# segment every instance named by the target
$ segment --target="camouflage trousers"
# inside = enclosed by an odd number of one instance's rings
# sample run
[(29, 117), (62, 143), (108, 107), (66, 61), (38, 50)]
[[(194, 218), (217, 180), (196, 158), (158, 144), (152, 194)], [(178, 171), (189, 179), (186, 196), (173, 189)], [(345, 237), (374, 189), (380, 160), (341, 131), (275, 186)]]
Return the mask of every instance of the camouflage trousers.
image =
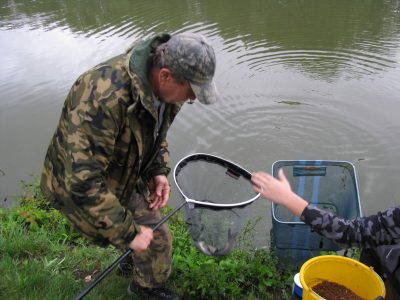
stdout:
[[(133, 282), (141, 286), (150, 288), (162, 286), (167, 280), (171, 272), (172, 258), (172, 237), (167, 224), (162, 224), (153, 234), (154, 237), (147, 251), (139, 253), (132, 252), (133, 268)], [(142, 195), (134, 193), (126, 205), (126, 209), (130, 210), (136, 224), (152, 227), (160, 221), (162, 217), (159, 212), (153, 213), (148, 207), (148, 203)], [(79, 216), (78, 210), (70, 209), (63, 207), (57, 207), (83, 236), (95, 243), (103, 246), (107, 244), (100, 234), (98, 229), (89, 221)], [(128, 245), (116, 245), (124, 252), (128, 249)]]
[[(140, 253), (136, 253), (132, 252), (133, 265), (133, 281), (143, 287), (157, 287), (163, 285), (167, 280), (171, 272), (172, 258), (172, 237), (167, 224), (164, 224), (153, 233), (154, 238), (147, 251)], [(148, 207), (148, 203), (142, 195), (134, 193), (126, 207), (131, 211), (135, 221), (138, 224), (153, 227), (163, 218), (159, 212), (153, 213)]]

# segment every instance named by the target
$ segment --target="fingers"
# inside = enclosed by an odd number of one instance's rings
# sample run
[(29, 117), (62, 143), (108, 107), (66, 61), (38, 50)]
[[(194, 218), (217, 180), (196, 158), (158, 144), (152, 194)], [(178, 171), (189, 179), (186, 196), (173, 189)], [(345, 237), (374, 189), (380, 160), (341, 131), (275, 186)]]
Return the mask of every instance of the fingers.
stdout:
[(157, 197), (162, 197), (162, 192), (165, 187), (165, 184), (161, 183), (157, 185), (156, 188), (155, 192)]
[(158, 209), (163, 202), (163, 198), (161, 192), (158, 192), (157, 190), (155, 191), (154, 191), (150, 197), (151, 197), (151, 199), (149, 207), (151, 209), (154, 211)]
[(280, 169), (278, 175), (278, 177), (280, 181), (286, 189), (290, 190), (291, 192), (291, 185), (284, 172), (283, 169)]
[(273, 177), (270, 175), (264, 172), (254, 172), (252, 176), (251, 181), (255, 184), (260, 188), (267, 184)]
[(255, 172), (257, 173), (253, 173), (252, 176), (251, 180), (253, 184), (253, 188), (256, 192), (262, 194), (264, 197), (264, 194), (263, 194), (266, 188), (265, 185), (266, 185), (265, 180), (265, 173), (259, 172)]
[(165, 176), (161, 175), (162, 176), (158, 176), (154, 177), (155, 188), (151, 195), (150, 196), (148, 202), (150, 202), (149, 208), (153, 210), (154, 211), (165, 206), (167, 203), (169, 198), (170, 188), (167, 178)]
[(253, 172), (252, 181), (254, 177), (255, 181), (256, 180), (263, 182), (267, 182), (269, 179), (274, 178), (271, 175), (265, 172), (255, 172), (254, 174)]
[(149, 204), (149, 208), (153, 210), (153, 211), (157, 210), (159, 205), (161, 201), (161, 197), (157, 196), (155, 192), (149, 197), (151, 199), (147, 201), (151, 204)]
[(140, 226), (141, 230), (140, 234), (142, 234), (145, 239), (149, 239), (151, 241), (153, 238), (153, 230), (149, 227), (141, 225)]
[(129, 246), (131, 249), (137, 252), (142, 252), (147, 250), (150, 244), (153, 239), (153, 231), (150, 227), (140, 226), (141, 230), (130, 243)]
[(157, 191), (153, 196), (153, 202), (152, 200), (149, 206), (152, 210), (156, 210), (161, 208), (165, 206), (167, 203), (169, 199), (170, 189), (169, 185), (168, 185), (162, 189), (161, 190), (160, 195), (157, 195)]
[(278, 176), (279, 180), (284, 181), (282, 182), (288, 183), (288, 181), (284, 173), (283, 169), (279, 169), (278, 174)]
[[(264, 172), (256, 172), (252, 174), (252, 176), (251, 181), (256, 184), (260, 187), (264, 187), (262, 186), (265, 185), (272, 183), (271, 182), (278, 180), (269, 174)], [(283, 169), (279, 169), (278, 173), (278, 177), (279, 181), (286, 182), (284, 183), (289, 183), (284, 173)]]
[(260, 193), (263, 197), (271, 201), (276, 198), (276, 194), (279, 194), (281, 190), (286, 189), (290, 185), (284, 174), (281, 168), (278, 173), (278, 179), (269, 174), (265, 172), (256, 172), (252, 174), (251, 180), (253, 184), (253, 187), (255, 191)]
[(161, 199), (160, 208), (164, 207), (167, 203), (169, 199), (170, 190), (170, 186), (168, 185), (162, 190)]

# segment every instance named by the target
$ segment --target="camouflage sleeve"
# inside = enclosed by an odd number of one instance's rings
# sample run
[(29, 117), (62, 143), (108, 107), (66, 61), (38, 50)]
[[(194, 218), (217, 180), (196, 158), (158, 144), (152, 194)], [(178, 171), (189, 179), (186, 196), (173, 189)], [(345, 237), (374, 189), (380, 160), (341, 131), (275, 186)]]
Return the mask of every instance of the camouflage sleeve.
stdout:
[(149, 180), (155, 176), (159, 175), (163, 175), (168, 176), (171, 169), (169, 165), (170, 159), (168, 147), (168, 143), (166, 139), (168, 129), (171, 125), (175, 117), (178, 113), (182, 107), (183, 103), (178, 103), (173, 105), (169, 105), (167, 109), (166, 107), (167, 112), (167, 116), (164, 121), (167, 124), (163, 124), (163, 129), (161, 133), (162, 139), (159, 146), (159, 150), (158, 154), (153, 161), (147, 170), (145, 175)]
[(81, 209), (82, 216), (97, 229), (98, 233), (115, 246), (125, 245), (132, 240), (138, 229), (129, 210), (125, 209), (114, 194), (108, 188), (105, 182), (105, 172), (114, 149), (115, 138), (118, 133), (118, 123), (114, 116), (119, 114), (95, 99), (96, 85), (91, 86), (91, 76), (87, 75), (80, 80), (85, 82), (76, 83), (69, 95), (70, 107), (67, 137), (70, 163), (66, 164), (71, 167), (70, 174), (70, 179), (71, 200)]
[(152, 163), (146, 171), (146, 176), (149, 180), (155, 176), (159, 175), (163, 175), (168, 176), (169, 172), (170, 172), (169, 161), (169, 155), (168, 144), (166, 140), (163, 140), (160, 145), (160, 149), (157, 155)]
[(369, 248), (379, 245), (397, 243), (400, 239), (400, 205), (370, 216), (357, 218), (353, 220), (348, 220), (342, 219), (329, 212), (320, 209), (310, 204), (304, 210), (301, 216), (301, 220), (310, 226), (316, 232), (323, 236), (342, 244), (349, 246), (359, 246)]

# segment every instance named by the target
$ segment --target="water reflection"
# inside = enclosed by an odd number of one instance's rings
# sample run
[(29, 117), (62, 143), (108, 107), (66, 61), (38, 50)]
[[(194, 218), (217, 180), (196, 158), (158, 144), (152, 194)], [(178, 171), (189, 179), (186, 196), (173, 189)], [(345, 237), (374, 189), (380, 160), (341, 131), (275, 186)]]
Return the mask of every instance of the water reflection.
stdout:
[[(169, 135), (173, 164), (182, 157), (194, 152), (205, 152), (223, 157), (239, 164), (250, 171), (259, 168), (268, 170), (276, 159), (328, 159), (347, 160), (356, 163), (364, 212), (372, 212), (392, 204), (400, 197), (400, 190), (396, 189), (400, 149), (398, 112), (400, 108), (400, 89), (397, 84), (400, 77), (400, 34), (399, 1), (321, 0), (281, 1), (236, 0), (206, 1), (162, 0), (136, 1), (130, 0), (108, 1), (54, 1), (0, 0), (0, 93), (0, 169), (6, 174), (0, 177), (0, 200), (19, 192), (18, 180), (27, 178), (28, 173), (39, 173), (45, 150), (58, 120), (62, 103), (71, 84), (78, 75), (90, 67), (125, 50), (132, 41), (159, 32), (191, 31), (204, 34), (214, 46), (217, 56), (217, 71), (216, 78), (222, 101), (211, 107), (197, 105), (185, 106), (174, 123)], [(267, 203), (259, 201), (260, 211), (265, 212), (270, 208)]]
[(73, 33), (87, 37), (93, 36), (102, 41), (108, 38), (119, 36), (127, 39), (140, 36), (147, 36), (154, 32), (182, 30), (203, 31), (209, 36), (218, 35), (225, 41), (222, 50), (236, 53), (237, 64), (243, 63), (257, 71), (266, 71), (270, 66), (281, 65), (295, 68), (314, 76), (319, 76), (330, 80), (344, 73), (348, 76), (366, 75), (395, 67), (396, 59), (394, 51), (399, 43), (398, 2), (388, 1), (298, 1), (294, 3), (283, 1), (217, 1), (152, 1), (92, 1), (88, 3), (80, 1), (19, 1), (13, 0), (3, 3), (1, 13), (1, 28), (10, 30), (29, 26), (32, 31), (40, 28), (49, 31), (55, 29), (69, 30)]

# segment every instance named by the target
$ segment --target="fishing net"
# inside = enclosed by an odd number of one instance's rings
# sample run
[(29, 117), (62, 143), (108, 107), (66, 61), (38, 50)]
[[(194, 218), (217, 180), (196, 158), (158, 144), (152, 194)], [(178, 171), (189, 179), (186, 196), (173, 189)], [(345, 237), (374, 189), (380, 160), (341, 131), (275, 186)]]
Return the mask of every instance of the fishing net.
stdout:
[(174, 170), (174, 177), (176, 185), (187, 204), (185, 207), (185, 218), (194, 244), (202, 253), (212, 256), (221, 256), (229, 254), (234, 248), (242, 224), (246, 217), (246, 207), (260, 196), (254, 191), (251, 181), (251, 173), (237, 165), (220, 157), (200, 153), (187, 156), (179, 161)]

